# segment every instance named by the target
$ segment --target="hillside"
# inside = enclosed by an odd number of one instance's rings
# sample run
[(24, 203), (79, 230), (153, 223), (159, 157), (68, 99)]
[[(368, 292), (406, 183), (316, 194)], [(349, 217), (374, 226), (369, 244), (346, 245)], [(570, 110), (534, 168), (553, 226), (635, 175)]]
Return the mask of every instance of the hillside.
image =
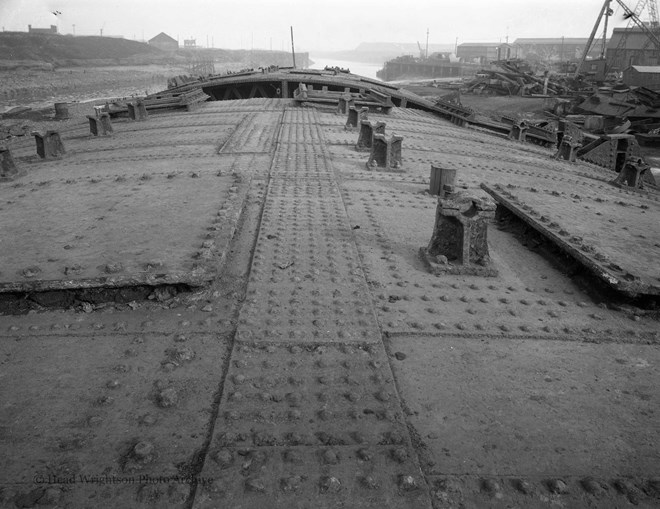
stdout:
[[(125, 39), (95, 36), (82, 36), (78, 37), (49, 34), (30, 34), (22, 32), (0, 32), (0, 70), (11, 70), (25, 68), (47, 70), (57, 67), (162, 64), (170, 64), (186, 66), (193, 60), (208, 59), (218, 64), (240, 63), (239, 68), (274, 65), (285, 66), (292, 65), (291, 53), (278, 51), (256, 50), (198, 49), (192, 51), (181, 49), (175, 53), (165, 52), (148, 44)], [(297, 53), (297, 62), (299, 66), (305, 66), (309, 64), (308, 53)]]
[(152, 59), (156, 59), (165, 55), (161, 50), (140, 42), (123, 39), (94, 36), (86, 36), (78, 37), (48, 34), (31, 34), (20, 32), (1, 32), (0, 37), (0, 59), (8, 61), (30, 61), (45, 62), (57, 65), (68, 65), (75, 64), (81, 60), (119, 60), (134, 59), (138, 57), (148, 57)]

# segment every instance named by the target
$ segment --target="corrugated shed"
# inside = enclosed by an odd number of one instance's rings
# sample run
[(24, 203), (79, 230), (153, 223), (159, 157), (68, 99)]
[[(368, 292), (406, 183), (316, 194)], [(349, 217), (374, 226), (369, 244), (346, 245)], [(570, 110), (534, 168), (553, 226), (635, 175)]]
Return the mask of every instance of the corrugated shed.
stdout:
[(645, 74), (649, 73), (651, 74), (655, 74), (660, 73), (660, 66), (647, 66), (633, 65), (632, 68), (633, 69), (639, 73)]
[(510, 46), (506, 43), (463, 43), (459, 45), (458, 44), (458, 48), (465, 47), (481, 47), (496, 48), (502, 46)]

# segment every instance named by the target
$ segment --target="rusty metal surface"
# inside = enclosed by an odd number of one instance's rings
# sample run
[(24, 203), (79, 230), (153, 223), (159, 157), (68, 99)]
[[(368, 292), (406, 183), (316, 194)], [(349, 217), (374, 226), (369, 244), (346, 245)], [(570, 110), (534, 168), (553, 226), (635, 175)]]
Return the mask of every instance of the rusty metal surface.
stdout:
[[(361, 507), (430, 507), (419, 467), (415, 461), (391, 374), (382, 346), (362, 347), (320, 345), (315, 347), (278, 345), (258, 346), (238, 345), (234, 350), (214, 436), (202, 476), (215, 479), (214, 485), (204, 486), (197, 495), (194, 507), (216, 507), (240, 498), (250, 507), (305, 507), (308, 503), (318, 507), (335, 507), (339, 504), (357, 504)], [(414, 478), (415, 487), (408, 490), (400, 484), (400, 477)]]
[[(617, 174), (582, 162), (575, 164), (553, 160), (551, 150), (487, 136), (440, 122), (423, 122), (416, 126), (407, 120), (399, 120), (395, 112), (388, 120), (388, 131), (403, 132), (414, 129), (415, 145), (404, 150), (403, 157), (406, 173), (401, 177), (364, 172), (360, 167), (366, 156), (355, 151), (350, 142), (357, 135), (343, 132), (331, 123), (332, 115), (324, 115), (324, 130), (331, 144), (329, 148), (335, 167), (342, 173), (344, 198), (352, 221), (361, 228), (355, 231), (368, 280), (375, 280), (376, 310), (384, 329), (393, 333), (429, 333), (445, 335), (455, 332), (465, 335), (498, 334), (544, 337), (558, 337), (565, 333), (616, 339), (618, 328), (623, 328), (620, 337), (626, 338), (631, 329), (621, 322), (602, 314), (598, 308), (575, 297), (576, 287), (550, 270), (541, 273), (542, 281), (530, 273), (520, 277), (511, 277), (518, 269), (511, 264), (507, 240), (495, 229), (489, 230), (489, 243), (494, 246), (495, 266), (504, 271), (500, 277), (489, 283), (446, 277), (429, 286), (425, 276), (404, 269), (415, 264), (419, 248), (427, 245), (433, 229), (432, 213), (436, 202), (427, 193), (431, 163), (458, 169), (458, 186), (477, 187), (481, 184), (553, 189), (590, 198), (584, 211), (593, 215), (593, 236), (601, 235), (604, 221), (610, 224), (600, 210), (599, 194), (616, 209), (616, 200), (629, 203), (624, 212), (633, 220), (640, 213), (640, 225), (626, 223), (618, 238), (622, 251), (627, 249), (626, 235), (643, 235), (660, 203), (656, 194), (614, 188), (609, 183)], [(440, 301), (456, 310), (448, 320), (436, 312), (434, 304)], [(511, 262), (534, 265), (533, 255), (523, 262)], [(634, 333), (649, 334), (652, 328)], [(639, 264), (645, 264), (645, 257), (640, 255)]]
[(264, 112), (248, 114), (236, 127), (232, 133), (231, 137), (223, 144), (219, 151), (221, 153), (251, 153), (268, 152), (272, 150), (275, 136), (279, 125), (278, 119), (282, 112), (274, 112)]
[[(568, 334), (605, 341), (633, 339), (639, 335), (652, 338), (654, 324), (639, 328), (630, 336), (633, 325), (608, 314), (580, 294), (578, 287), (567, 277), (559, 275), (550, 267), (537, 264), (537, 255), (525, 249), (518, 253), (508, 237), (494, 227), (489, 230), (490, 253), (500, 274), (495, 278), (474, 278), (449, 275), (430, 279), (418, 256), (419, 248), (427, 245), (433, 231), (436, 198), (420, 191), (425, 187), (418, 184), (362, 181), (352, 181), (345, 184), (344, 197), (351, 219), (360, 229), (355, 231), (361, 256), (369, 284), (373, 291), (378, 320), (389, 334), (432, 334), (442, 336), (457, 334), (463, 337), (490, 337), (494, 335), (525, 337), (557, 338)], [(523, 271), (517, 266), (534, 268)]]
[[(433, 499), (441, 507), (500, 507), (494, 502), (500, 500), (513, 507), (624, 507), (633, 503), (643, 507), (652, 507), (657, 501), (622, 489), (622, 479), (636, 479), (640, 495), (643, 489), (652, 492), (658, 457), (657, 451), (644, 445), (657, 430), (653, 410), (659, 396), (651, 388), (638, 383), (636, 375), (649, 358), (648, 369), (657, 371), (657, 352), (640, 346), (582, 344), (572, 348), (565, 343), (540, 340), (486, 342), (461, 338), (401, 337), (392, 341), (391, 350), (407, 356), (404, 361), (394, 362), (393, 369), (404, 399), (410, 406), (410, 418), (424, 445), (421, 461), (427, 470)], [(418, 388), (429, 376), (439, 382), (435, 391), (424, 394)], [(580, 373), (599, 365), (598, 379), (584, 380)], [(461, 399), (451, 397), (453, 387), (461, 387)], [(496, 373), (508, 373), (517, 372), (517, 377), (500, 377)], [(586, 430), (599, 427), (599, 434), (588, 434)], [(564, 410), (578, 405), (581, 411)], [(633, 394), (632, 398), (621, 397), (626, 393)]]
[(303, 507), (309, 503), (320, 508), (349, 503), (365, 507), (430, 507), (426, 485), (414, 455), (370, 300), (369, 294), (332, 164), (324, 152), (324, 142), (315, 110), (287, 109), (284, 115), (247, 288), (245, 302), (239, 316), (234, 349), (212, 441), (201, 476), (215, 479), (212, 484), (200, 486), (193, 507), (215, 507), (241, 498), (249, 507)]
[(332, 165), (324, 153), (323, 140), (314, 110), (286, 109), (271, 172), (272, 179), (268, 189), (247, 292), (248, 299), (240, 314), (238, 338), (244, 340), (346, 341), (377, 341), (380, 336), (369, 300), (367, 287), (362, 272)]
[[(3, 453), (0, 463), (0, 486), (30, 487), (35, 489), (70, 485), (70, 504), (80, 508), (88, 503), (90, 495), (101, 498), (105, 487), (118, 484), (123, 488), (109, 505), (119, 503), (134, 504), (139, 490), (149, 483), (138, 482), (138, 478), (181, 475), (176, 465), (190, 461), (191, 452), (202, 446), (209, 408), (222, 374), (217, 368), (217, 361), (227, 354), (227, 342), (216, 334), (171, 335), (166, 336), (146, 334), (131, 336), (102, 331), (94, 340), (94, 347), (83, 363), (79, 361), (81, 349), (89, 350), (89, 335), (50, 338), (45, 342), (40, 337), (26, 337), (19, 341), (2, 341), (3, 358), (11, 358), (12, 362), (3, 364), (3, 377), (20, 380), (27, 374), (38, 383), (9, 387), (5, 382), (0, 392), (3, 408), (0, 426), (3, 431), (0, 441)], [(131, 452), (138, 442), (148, 442), (154, 449), (148, 457), (138, 458)], [(180, 432), (165, 437), (158, 430), (168, 426)], [(184, 494), (184, 501), (190, 486), (183, 484)], [(120, 480), (133, 478), (135, 482), (127, 483)], [(64, 409), (66, 419), (60, 418)]]
[[(62, 133), (69, 152), (61, 161), (36, 163), (32, 144), (14, 142), (20, 163), (32, 168), (28, 175), (1, 186), (3, 215), (75, 188), (67, 196), (84, 216), (96, 202), (85, 196), (95, 189), (126, 194), (136, 219), (132, 235), (149, 235), (137, 227), (149, 210), (176, 227), (183, 211), (190, 216), (185, 227), (162, 230), (162, 249), (185, 250), (214, 239), (218, 253), (193, 259), (215, 273), (206, 286), (182, 298), (1, 317), (2, 363), (0, 446), (8, 452), (1, 465), (0, 505), (46, 504), (76, 507), (412, 507), (564, 507), (657, 506), (657, 431), (653, 411), (656, 402), (658, 343), (657, 321), (637, 310), (601, 306), (572, 280), (505, 230), (489, 229), (489, 248), (498, 276), (430, 275), (417, 254), (432, 236), (437, 199), (428, 193), (431, 163), (458, 169), (457, 187), (500, 186), (568, 217), (567, 231), (583, 228), (572, 216), (591, 214), (595, 235), (610, 233), (610, 212), (631, 239), (648, 234), (649, 216), (657, 216), (658, 196), (608, 186), (614, 174), (593, 165), (552, 160), (553, 151), (458, 127), (427, 112), (393, 109), (389, 115), (370, 114), (370, 119), (387, 121), (387, 134), (402, 133), (404, 174), (366, 171), (367, 154), (354, 151), (356, 132), (343, 131), (346, 117), (293, 106), (290, 100), (257, 99), (207, 103), (196, 111), (155, 115), (140, 124), (117, 121), (112, 139), (90, 139), (86, 125)], [(120, 479), (144, 475), (146, 480), (119, 486), (106, 481), (36, 485), (35, 474), (113, 475)], [(621, 255), (639, 264), (649, 255), (629, 249)], [(48, 218), (26, 213), (15, 220), (34, 225)], [(66, 208), (57, 208), (56, 217), (73, 220)], [(168, 189), (177, 209), (160, 199)], [(104, 149), (95, 154), (89, 147), (99, 140)], [(620, 235), (606, 241), (630, 245)], [(185, 195), (204, 204), (183, 203)], [(140, 204), (140, 192), (152, 199)]]
[[(0, 257), (4, 260), (0, 275), (0, 289), (6, 292), (174, 283), (202, 284), (212, 278), (232, 236), (249, 180), (240, 182), (236, 175), (238, 164), (244, 170), (259, 170), (254, 155), (242, 165), (238, 153), (268, 151), (277, 121), (266, 122), (263, 116), (274, 115), (275, 120), (280, 113), (227, 114), (218, 112), (199, 119), (193, 114), (137, 123), (115, 122), (115, 132), (112, 137), (96, 138), (68, 133), (66, 157), (55, 161), (37, 161), (30, 146), (16, 146), (17, 161), (29, 174), (18, 182), (1, 183), (3, 196), (2, 230), (13, 241), (0, 244)], [(230, 160), (217, 155), (219, 148), (235, 156)], [(248, 136), (270, 125), (264, 136)], [(177, 243), (169, 243), (169, 235), (177, 231)], [(231, 133), (238, 123), (241, 129)]]

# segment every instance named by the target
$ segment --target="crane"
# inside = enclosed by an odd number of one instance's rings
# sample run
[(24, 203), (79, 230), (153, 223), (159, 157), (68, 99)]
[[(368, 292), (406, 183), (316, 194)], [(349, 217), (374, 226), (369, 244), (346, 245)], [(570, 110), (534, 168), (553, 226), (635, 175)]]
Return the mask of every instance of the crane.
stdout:
[[(614, 0), (620, 5), (624, 12), (624, 18), (629, 20), (640, 29), (648, 38), (649, 43), (652, 43), (659, 52), (660, 50), (660, 40), (654, 32), (658, 30), (658, 20), (656, 0), (639, 0), (634, 10), (632, 10), (621, 0)], [(581, 60), (575, 71), (574, 77), (577, 77), (586, 59), (586, 57), (593, 43), (594, 38), (600, 24), (601, 19), (605, 17), (607, 22), (607, 17), (613, 13), (610, 7), (612, 0), (605, 0), (583, 53)], [(651, 18), (651, 26), (654, 30), (653, 32), (647, 25), (643, 23), (639, 17), (644, 7), (648, 7)], [(622, 37), (615, 51), (615, 56), (625, 45), (626, 37)]]
[(596, 34), (602, 18), (611, 15), (612, 11), (610, 8), (611, 0), (605, 0), (602, 6), (599, 14), (583, 52), (580, 62), (576, 68), (574, 75), (574, 78), (576, 78), (580, 72), (593, 43)]
[[(639, 0), (636, 10), (632, 12), (622, 1), (617, 0), (625, 12), (624, 17), (631, 20), (637, 27), (639, 27), (648, 38), (643, 48), (644, 50), (651, 43), (654, 45), (656, 50), (660, 52), (660, 40), (657, 35), (658, 23), (657, 6), (655, 0)], [(648, 7), (651, 29), (641, 21), (639, 15), (644, 6)], [(622, 39), (617, 46), (612, 62), (616, 61), (619, 52), (625, 45), (625, 41), (622, 36)]]
[(429, 53), (428, 54), (429, 46), (429, 30), (427, 27), (426, 40), (426, 49), (424, 50), (421, 45), (419, 41), (417, 41), (418, 48), (420, 53), (420, 59), (424, 60), (428, 59)]
[[(611, 61), (613, 63), (618, 61), (618, 57), (621, 51), (626, 45), (629, 34), (633, 24), (633, 20), (632, 17), (628, 16), (628, 24), (625, 31), (621, 35), (621, 37), (618, 43), (616, 48), (614, 49)], [(639, 17), (642, 11), (648, 2), (648, 0), (639, 0), (633, 12), (635, 16)]]
[[(649, 20), (650, 20), (651, 29), (657, 36), (660, 32), (660, 26), (657, 9), (657, 5), (655, 0), (649, 0), (648, 3)], [(645, 44), (643, 49), (647, 48), (651, 40), (647, 40), (646, 44)]]

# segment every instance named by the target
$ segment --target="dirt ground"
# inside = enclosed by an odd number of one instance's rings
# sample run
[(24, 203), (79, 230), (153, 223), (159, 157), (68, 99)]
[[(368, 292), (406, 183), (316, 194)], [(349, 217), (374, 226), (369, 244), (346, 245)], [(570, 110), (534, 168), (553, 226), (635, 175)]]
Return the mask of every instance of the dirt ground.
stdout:
[(480, 112), (498, 114), (530, 116), (543, 117), (543, 98), (523, 97), (515, 97), (499, 96), (489, 97), (481, 95), (471, 94), (461, 94), (461, 103)]
[[(13, 136), (24, 136), (35, 130), (57, 129), (61, 130), (71, 128), (77, 120), (93, 113), (93, 104), (98, 104), (107, 99), (123, 99), (155, 93), (167, 89), (167, 78), (190, 73), (187, 68), (182, 66), (154, 64), (150, 65), (59, 68), (51, 71), (29, 69), (5, 71), (0, 71), (0, 137), (11, 129)], [(67, 103), (70, 119), (54, 121), (55, 114), (54, 103)], [(216, 66), (216, 72), (220, 73), (229, 70), (238, 70), (246, 67), (244, 62), (230, 62)], [(18, 107), (30, 108), (30, 111), (15, 115), (7, 114), (3, 119), (2, 115)]]
[(51, 102), (83, 102), (87, 100), (109, 97), (121, 97), (155, 92), (166, 88), (168, 76), (185, 73), (182, 69), (165, 66), (153, 65), (149, 66), (134, 66), (83, 68), (59, 68), (53, 71), (17, 70), (0, 72), (0, 113), (16, 105), (30, 106), (44, 104)]
[[(16, 106), (25, 106), (35, 108), (50, 106), (55, 102), (66, 102), (73, 103), (110, 98), (121, 98), (158, 92), (167, 88), (167, 78), (190, 73), (185, 66), (158, 64), (150, 65), (57, 68), (51, 71), (25, 69), (25, 70), (0, 71), (0, 114)], [(230, 62), (216, 65), (216, 73), (245, 68), (246, 64), (242, 62)]]
[[(461, 104), (474, 109), (484, 114), (497, 116), (506, 115), (523, 116), (529, 118), (543, 118), (543, 108), (544, 98), (525, 97), (515, 96), (491, 96), (466, 93), (460, 95)], [(442, 96), (451, 93), (451, 89), (427, 86), (423, 83), (418, 83), (402, 82), (402, 86), (411, 91), (424, 97)]]

